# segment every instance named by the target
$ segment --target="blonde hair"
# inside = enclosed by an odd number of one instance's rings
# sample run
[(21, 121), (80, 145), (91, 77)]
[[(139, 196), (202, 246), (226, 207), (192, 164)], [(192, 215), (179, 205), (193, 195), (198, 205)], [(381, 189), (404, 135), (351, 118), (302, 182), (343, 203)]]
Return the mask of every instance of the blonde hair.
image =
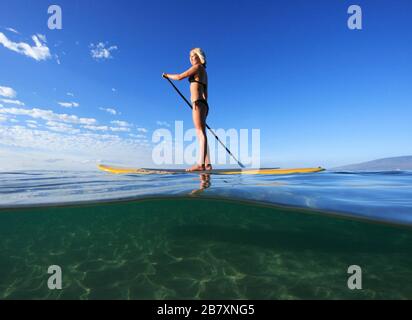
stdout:
[(196, 54), (199, 58), (203, 66), (206, 67), (206, 62), (207, 64), (206, 57), (206, 56), (204, 52), (201, 48), (195, 48), (191, 50), (190, 53), (192, 53), (192, 52)]

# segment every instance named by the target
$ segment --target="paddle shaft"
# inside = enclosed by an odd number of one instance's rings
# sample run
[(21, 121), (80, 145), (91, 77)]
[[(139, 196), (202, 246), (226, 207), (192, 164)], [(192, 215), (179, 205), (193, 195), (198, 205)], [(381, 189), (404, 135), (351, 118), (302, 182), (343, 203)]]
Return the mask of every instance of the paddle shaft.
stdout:
[[(205, 126), (213, 135), (217, 140), (225, 149), (228, 153), (238, 164), (241, 168), (245, 168), (245, 166), (238, 160), (236, 158), (231, 152), (222, 142), (219, 138), (210, 127), (209, 127), (206, 122)], [(188, 105), (192, 110), (193, 108), (192, 106), (189, 102), (174, 84), (169, 78), (165, 77), (173, 87), (176, 91)]]

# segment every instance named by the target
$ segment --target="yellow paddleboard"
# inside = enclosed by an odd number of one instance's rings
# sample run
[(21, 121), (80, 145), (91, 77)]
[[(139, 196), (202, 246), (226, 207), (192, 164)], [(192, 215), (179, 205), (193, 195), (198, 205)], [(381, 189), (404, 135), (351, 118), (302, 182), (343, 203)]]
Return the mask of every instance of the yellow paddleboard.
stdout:
[(222, 169), (207, 171), (186, 172), (185, 170), (161, 169), (128, 168), (115, 167), (106, 165), (99, 164), (98, 167), (100, 170), (114, 174), (138, 174), (142, 175), (153, 174), (170, 174), (193, 173), (206, 173), (211, 174), (234, 175), (240, 174), (243, 175), (283, 175), (290, 174), (311, 173), (320, 172), (326, 170), (320, 167), (316, 168), (304, 168), (282, 169), (277, 168), (257, 169), (247, 169), (243, 170), (239, 169)]

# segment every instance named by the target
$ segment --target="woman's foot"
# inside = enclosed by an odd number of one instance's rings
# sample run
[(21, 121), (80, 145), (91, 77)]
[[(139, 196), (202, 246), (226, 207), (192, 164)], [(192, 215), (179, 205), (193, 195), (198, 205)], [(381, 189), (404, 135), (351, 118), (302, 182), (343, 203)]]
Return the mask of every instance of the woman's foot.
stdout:
[(196, 164), (198, 165), (195, 165), (188, 169), (186, 169), (186, 172), (192, 172), (201, 171), (205, 171), (205, 166), (203, 165)]
[(211, 164), (207, 164), (205, 167), (205, 171), (211, 171), (213, 169)]

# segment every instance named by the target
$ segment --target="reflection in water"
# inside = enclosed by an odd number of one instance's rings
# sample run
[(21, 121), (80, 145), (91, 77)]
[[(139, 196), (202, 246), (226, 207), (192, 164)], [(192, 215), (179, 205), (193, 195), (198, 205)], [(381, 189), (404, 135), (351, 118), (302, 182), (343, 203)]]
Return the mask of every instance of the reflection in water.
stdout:
[(198, 189), (193, 190), (190, 194), (193, 195), (197, 195), (203, 192), (203, 191), (211, 186), (211, 175), (206, 173), (203, 173), (199, 175), (200, 184)]

